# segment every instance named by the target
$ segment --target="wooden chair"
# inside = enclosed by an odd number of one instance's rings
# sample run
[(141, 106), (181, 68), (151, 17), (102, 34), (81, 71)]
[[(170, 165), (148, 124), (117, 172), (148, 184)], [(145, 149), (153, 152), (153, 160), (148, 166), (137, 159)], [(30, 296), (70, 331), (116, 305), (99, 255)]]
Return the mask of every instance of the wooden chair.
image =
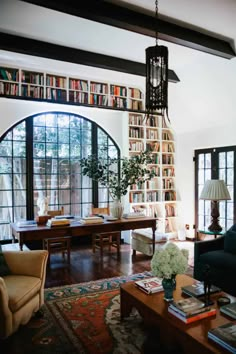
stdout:
[[(70, 265), (70, 261), (71, 241), (71, 237), (69, 236), (60, 236), (60, 237), (44, 239), (43, 242), (43, 248), (47, 250), (48, 252), (48, 264), (50, 264), (50, 255), (53, 253), (58, 252), (62, 252), (63, 258), (65, 258), (65, 254), (67, 254), (67, 261)], [(62, 208), (58, 210), (52, 210), (48, 211), (48, 215), (52, 216), (53, 217), (57, 216), (64, 215), (64, 207), (60, 207)]]
[[(109, 251), (111, 251), (111, 247), (115, 247), (117, 250), (117, 254), (119, 258), (120, 254), (120, 243), (121, 233), (119, 232), (108, 232), (106, 233), (94, 233), (92, 236), (92, 245), (93, 253), (95, 253), (96, 249), (100, 249), (100, 253), (102, 257), (103, 255), (103, 250), (105, 246), (109, 246)], [(92, 207), (92, 214), (95, 215), (109, 215), (109, 207), (97, 208)]]

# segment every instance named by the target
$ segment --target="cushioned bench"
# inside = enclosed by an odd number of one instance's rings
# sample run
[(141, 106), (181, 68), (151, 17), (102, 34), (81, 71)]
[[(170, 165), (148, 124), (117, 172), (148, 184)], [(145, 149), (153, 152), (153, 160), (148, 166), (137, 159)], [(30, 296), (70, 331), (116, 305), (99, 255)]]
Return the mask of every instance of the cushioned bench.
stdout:
[[(136, 255), (136, 251), (143, 253), (146, 255), (151, 256), (153, 255), (152, 240), (152, 230), (151, 228), (147, 228), (145, 229), (141, 229), (133, 230), (131, 235), (132, 237), (131, 245), (133, 252), (134, 257)], [(163, 246), (170, 238), (174, 238), (172, 233), (166, 233), (166, 234), (155, 231), (155, 242), (156, 246)]]

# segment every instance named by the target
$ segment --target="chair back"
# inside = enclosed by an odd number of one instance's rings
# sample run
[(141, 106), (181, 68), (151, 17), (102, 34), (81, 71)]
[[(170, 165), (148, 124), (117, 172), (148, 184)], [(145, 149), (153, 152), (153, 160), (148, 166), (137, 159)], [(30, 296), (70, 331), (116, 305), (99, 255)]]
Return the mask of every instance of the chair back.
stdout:
[(64, 215), (64, 208), (62, 205), (61, 209), (55, 210), (50, 210), (48, 211), (48, 215), (52, 217), (62, 215)]
[(102, 214), (106, 215), (109, 215), (110, 213), (109, 207), (106, 207), (96, 208), (92, 206), (92, 214), (99, 214), (104, 215)]

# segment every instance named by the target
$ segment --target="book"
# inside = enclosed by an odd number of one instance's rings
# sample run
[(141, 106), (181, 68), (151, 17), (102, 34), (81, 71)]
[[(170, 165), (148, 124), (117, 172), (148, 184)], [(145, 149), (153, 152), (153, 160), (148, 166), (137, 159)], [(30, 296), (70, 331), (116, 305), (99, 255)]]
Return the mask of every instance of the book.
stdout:
[(68, 219), (57, 219), (53, 218), (48, 220), (46, 225), (50, 227), (59, 226), (69, 226), (70, 224), (70, 220)]
[(223, 347), (233, 353), (236, 353), (236, 323), (234, 322), (230, 322), (216, 328), (210, 329), (208, 332), (208, 338), (209, 338)]
[(142, 212), (130, 212), (132, 213), (123, 214), (123, 218), (128, 218), (126, 219), (132, 218), (136, 218), (143, 217), (147, 216)]
[(96, 216), (92, 216), (90, 217), (84, 217), (80, 219), (80, 222), (83, 224), (87, 224), (102, 223), (104, 222), (104, 219), (101, 217)]
[(179, 312), (174, 310), (172, 306), (169, 306), (168, 308), (168, 312), (170, 313), (181, 320), (182, 321), (187, 324), (203, 319), (209, 317), (216, 315), (216, 309), (214, 308), (204, 308), (201, 312), (193, 314), (188, 316), (184, 316)]
[[(188, 295), (195, 297), (199, 297), (204, 296), (204, 283), (199, 281), (196, 281), (195, 283), (191, 285), (185, 286), (181, 288), (182, 292)], [(222, 290), (218, 287), (214, 285), (211, 285), (210, 292), (210, 294), (216, 293), (221, 291)]]
[(177, 309), (175, 310), (179, 310), (177, 311), (183, 314), (183, 315), (192, 313), (204, 308), (205, 307), (205, 303), (198, 299), (194, 297), (188, 297), (190, 298), (182, 299), (177, 301), (173, 301), (171, 305), (173, 307)]
[(16, 226), (19, 227), (28, 227), (37, 226), (37, 224), (35, 220), (24, 220), (16, 222)]
[(153, 277), (145, 279), (136, 281), (135, 284), (139, 289), (143, 291), (147, 294), (150, 294), (158, 292), (163, 290), (162, 281), (160, 278), (156, 277)]
[(225, 314), (229, 316), (234, 319), (236, 319), (236, 302), (231, 303), (226, 305), (221, 306), (220, 308), (220, 312)]

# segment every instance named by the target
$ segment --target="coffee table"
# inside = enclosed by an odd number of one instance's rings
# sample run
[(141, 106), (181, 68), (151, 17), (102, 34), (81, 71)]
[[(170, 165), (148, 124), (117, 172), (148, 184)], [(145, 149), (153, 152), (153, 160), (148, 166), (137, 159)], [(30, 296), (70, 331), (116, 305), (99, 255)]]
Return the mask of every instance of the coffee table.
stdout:
[[(217, 308), (217, 312), (216, 316), (203, 319), (190, 324), (186, 324), (168, 312), (168, 303), (163, 298), (163, 291), (149, 296), (136, 287), (134, 282), (128, 282), (121, 285), (120, 290), (120, 301), (121, 319), (128, 317), (133, 307), (136, 308), (142, 317), (145, 325), (152, 328), (158, 327), (160, 332), (160, 337), (163, 343), (170, 343), (170, 341), (181, 346), (182, 353), (187, 354), (207, 354), (218, 353), (216, 354), (230, 353), (224, 349), (208, 339), (207, 334), (209, 329), (217, 327), (231, 321), (229, 318), (220, 314), (219, 308), (216, 301), (220, 294), (211, 295), (211, 299), (215, 302), (213, 306)], [(186, 275), (178, 275), (176, 278), (177, 286), (174, 292), (174, 300), (177, 300), (188, 297), (181, 293), (181, 287), (184, 286), (193, 284), (194, 279)], [(236, 301), (235, 298), (224, 293), (220, 293), (229, 296), (232, 301)]]

